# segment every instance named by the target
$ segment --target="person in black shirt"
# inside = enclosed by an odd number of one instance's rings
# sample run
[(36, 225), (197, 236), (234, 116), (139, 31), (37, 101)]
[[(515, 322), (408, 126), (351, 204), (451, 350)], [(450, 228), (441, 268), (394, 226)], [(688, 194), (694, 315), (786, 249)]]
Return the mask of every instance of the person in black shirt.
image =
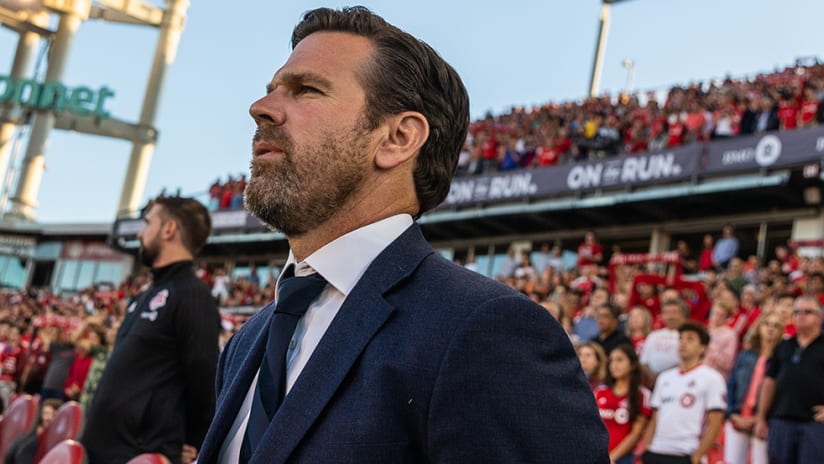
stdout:
[(219, 316), (216, 304), (205, 284), (195, 276), (192, 260), (205, 243), (211, 229), (210, 217), (205, 207), (193, 199), (162, 196), (150, 202), (144, 210), (145, 229), (138, 235), (141, 245), (140, 253), (143, 263), (152, 268), (153, 284), (131, 302), (116, 338), (116, 343), (87, 414), (87, 425), (81, 441), (87, 450), (90, 464), (125, 462), (137, 455), (148, 452), (163, 454), (174, 463), (191, 462), (201, 444), (214, 413), (215, 401), (214, 386), (218, 354)]
[(824, 463), (824, 420), (820, 413), (824, 400), (824, 337), (822, 333), (822, 310), (816, 298), (804, 296), (796, 299), (793, 309), (793, 322), (797, 331), (795, 336), (780, 343), (776, 348), (768, 365), (762, 385), (754, 432), (757, 437), (767, 440), (770, 463), (787, 464)]
[(622, 311), (617, 305), (608, 302), (599, 306), (596, 310), (596, 320), (598, 325), (599, 331), (598, 335), (592, 340), (601, 345), (606, 355), (609, 356), (610, 352), (618, 345), (626, 343), (632, 343), (630, 339), (620, 330), (620, 322), (619, 318)]

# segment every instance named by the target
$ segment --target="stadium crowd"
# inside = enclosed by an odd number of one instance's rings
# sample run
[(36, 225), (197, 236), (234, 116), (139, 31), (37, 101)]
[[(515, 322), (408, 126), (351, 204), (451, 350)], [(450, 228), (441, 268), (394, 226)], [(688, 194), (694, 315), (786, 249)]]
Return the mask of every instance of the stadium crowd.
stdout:
[[(679, 364), (679, 330), (684, 322), (693, 321), (710, 335), (702, 363), (724, 377), (729, 404), (726, 410), (727, 427), (724, 434), (728, 452), (732, 442), (740, 449), (741, 437), (750, 438), (758, 409), (751, 384), (765, 378), (764, 361), (780, 341), (796, 335), (797, 305), (803, 300), (819, 308), (824, 301), (824, 258), (800, 256), (793, 247), (777, 246), (771, 259), (762, 266), (755, 257), (741, 258), (733, 229), (728, 226), (716, 237), (707, 233), (703, 249), (694, 253), (680, 240), (664, 260), (648, 255), (625, 260), (617, 249), (609, 262), (594, 233), (588, 232), (577, 249), (577, 265), (566, 267), (560, 244), (541, 244), (537, 250), (511, 250), (495, 278), (521, 291), (545, 307), (560, 322), (572, 340), (600, 406), (613, 405), (600, 411), (613, 437), (610, 445), (624, 455), (645, 446), (642, 432), (650, 417), (650, 400), (657, 376)], [(131, 299), (150, 283), (151, 273), (141, 271), (114, 289), (91, 288), (69, 295), (56, 295), (42, 289), (0, 294), (0, 396), (5, 407), (17, 393), (38, 394), (56, 408), (62, 401), (73, 400), (88, 405), (107, 359), (119, 325)], [(204, 261), (195, 269), (224, 310), (244, 306), (258, 309), (274, 297), (274, 272), (261, 280), (253, 264), (246, 274), (231, 280), (223, 268), (212, 268)], [(244, 322), (246, 316), (227, 312), (223, 313), (221, 347)], [(714, 457), (723, 459), (724, 446), (713, 437)], [(628, 400), (626, 391), (629, 383), (641, 396)], [(636, 431), (630, 427), (639, 414), (646, 418)], [(616, 414), (629, 414), (633, 421), (617, 420)], [(632, 370), (613, 367), (614, 363), (632, 365)], [(618, 384), (623, 396), (613, 392)]]
[[(824, 123), (824, 65), (816, 62), (812, 65), (797, 64), (776, 72), (759, 74), (751, 78), (722, 80), (671, 87), (666, 91), (662, 103), (656, 92), (610, 95), (563, 103), (549, 103), (529, 109), (518, 107), (500, 115), (489, 114), (471, 124), (466, 144), (460, 156), (457, 175), (462, 176), (564, 164), (659, 150), (718, 139), (778, 130), (782, 131), (814, 126)], [(210, 211), (241, 208), (243, 204), (242, 194), (247, 181), (244, 174), (235, 177), (230, 175), (224, 180), (216, 179), (208, 189), (208, 206)]]
[(499, 116), (489, 115), (471, 124), (468, 139), (459, 162), (458, 175), (474, 175), (489, 172), (548, 166), (672, 148), (693, 143), (777, 130), (790, 130), (818, 125), (824, 121), (824, 65), (816, 63), (808, 66), (797, 64), (773, 73), (760, 74), (750, 79), (727, 79), (669, 88), (662, 103), (654, 91), (644, 94), (621, 94), (614, 98), (608, 94), (579, 102), (551, 103), (529, 109), (517, 107)]
[(243, 207), (243, 193), (247, 182), (245, 174), (241, 174), (236, 178), (229, 175), (224, 183), (218, 177), (210, 186), (208, 192), (208, 202), (207, 207), (209, 211), (223, 210), (228, 209), (237, 209)]

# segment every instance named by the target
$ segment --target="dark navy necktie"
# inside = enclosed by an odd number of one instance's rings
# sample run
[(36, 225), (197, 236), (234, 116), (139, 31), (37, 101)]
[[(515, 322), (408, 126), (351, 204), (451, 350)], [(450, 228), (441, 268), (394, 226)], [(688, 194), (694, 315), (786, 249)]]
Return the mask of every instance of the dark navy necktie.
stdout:
[(310, 305), (319, 295), (326, 285), (326, 280), (316, 273), (305, 277), (287, 277), (281, 280), (278, 290), (278, 300), (271, 318), (265, 352), (262, 360), (257, 384), (255, 388), (252, 405), (240, 453), (240, 463), (246, 463), (256, 449), (285, 395), (286, 379), (286, 354), (297, 324)]

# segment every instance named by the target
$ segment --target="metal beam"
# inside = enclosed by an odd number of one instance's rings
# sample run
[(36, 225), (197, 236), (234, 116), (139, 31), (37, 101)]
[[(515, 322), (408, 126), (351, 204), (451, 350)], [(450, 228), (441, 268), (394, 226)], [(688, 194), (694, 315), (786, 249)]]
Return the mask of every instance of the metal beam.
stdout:
[(59, 114), (55, 122), (55, 128), (79, 132), (94, 135), (117, 138), (134, 142), (143, 143), (153, 143), (157, 142), (158, 132), (156, 128), (128, 122), (113, 118), (101, 119), (91, 116), (80, 116), (65, 112)]
[(108, 21), (150, 26), (159, 27), (162, 22), (164, 10), (148, 3), (142, 1), (132, 0), (96, 0), (98, 5), (92, 6), (89, 16), (90, 19), (100, 19)]
[[(67, 112), (62, 112), (57, 114), (54, 127), (58, 129), (67, 130), (93, 135), (116, 138), (139, 143), (156, 143), (158, 136), (158, 132), (156, 128), (128, 122), (114, 118), (101, 119), (91, 115), (82, 116)], [(11, 123), (17, 125), (26, 124), (18, 117), (0, 117), (0, 123)]]
[(78, 16), (82, 20), (87, 19), (90, 6), (91, 0), (43, 0), (42, 5), (46, 9), (59, 14), (70, 14)]
[(5, 8), (0, 7), (0, 22), (4, 26), (20, 33), (33, 32), (50, 39), (54, 35), (55, 31), (37, 25), (33, 20), (34, 13), (22, 11), (18, 12)]

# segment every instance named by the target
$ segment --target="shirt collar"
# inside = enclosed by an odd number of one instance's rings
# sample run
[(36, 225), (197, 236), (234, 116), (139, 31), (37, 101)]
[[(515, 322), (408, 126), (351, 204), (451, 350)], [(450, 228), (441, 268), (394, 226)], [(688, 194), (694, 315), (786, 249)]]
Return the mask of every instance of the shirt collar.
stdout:
[(289, 266), (295, 265), (295, 276), (304, 276), (316, 271), (340, 292), (347, 296), (357, 283), (375, 258), (413, 223), (412, 217), (407, 214), (398, 214), (362, 227), (339, 237), (316, 251), (302, 262), (297, 263), (291, 250), (278, 280), (278, 284)]

